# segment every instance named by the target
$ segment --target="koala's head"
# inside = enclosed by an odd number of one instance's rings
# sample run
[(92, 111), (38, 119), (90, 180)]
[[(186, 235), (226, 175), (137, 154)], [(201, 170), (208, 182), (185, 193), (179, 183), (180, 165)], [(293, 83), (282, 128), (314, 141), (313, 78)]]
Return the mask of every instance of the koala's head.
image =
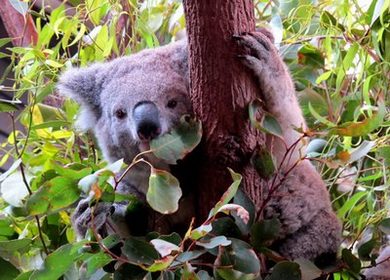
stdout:
[(95, 64), (85, 68), (75, 69), (70, 69), (61, 76), (58, 87), (60, 92), (78, 101), (81, 106), (81, 112), (78, 121), (80, 127), (85, 130), (92, 129), (106, 158), (112, 160), (123, 158), (130, 162), (138, 151), (139, 145), (168, 132), (180, 121), (180, 117), (185, 114), (191, 114), (192, 110), (188, 92), (188, 74), (186, 42), (179, 42), (167, 46), (141, 52), (137, 54), (117, 59), (110, 62)]

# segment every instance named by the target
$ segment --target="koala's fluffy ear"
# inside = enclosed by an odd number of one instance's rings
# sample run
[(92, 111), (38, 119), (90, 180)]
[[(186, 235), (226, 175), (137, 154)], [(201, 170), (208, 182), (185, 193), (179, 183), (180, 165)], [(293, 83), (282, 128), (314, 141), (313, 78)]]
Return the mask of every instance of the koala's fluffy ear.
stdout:
[(103, 81), (102, 68), (102, 64), (95, 64), (85, 68), (72, 68), (68, 70), (61, 75), (57, 86), (59, 93), (75, 100), (81, 105), (81, 112), (78, 119), (78, 125), (81, 129), (86, 130), (92, 128), (100, 117), (102, 112), (100, 97)]
[(174, 43), (175, 47), (170, 57), (171, 66), (178, 74), (183, 76), (187, 82), (189, 79), (189, 75), (188, 56), (187, 43), (187, 39), (182, 39), (179, 41)]

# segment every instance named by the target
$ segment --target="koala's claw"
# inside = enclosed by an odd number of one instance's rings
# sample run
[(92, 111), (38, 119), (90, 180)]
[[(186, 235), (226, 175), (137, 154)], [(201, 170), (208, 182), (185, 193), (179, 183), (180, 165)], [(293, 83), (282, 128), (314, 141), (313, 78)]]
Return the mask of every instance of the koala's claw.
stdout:
[(237, 41), (239, 44), (244, 46), (249, 49), (251, 55), (265, 62), (269, 60), (270, 55), (270, 51), (272, 51), (272, 43), (269, 38), (265, 35), (259, 32), (246, 32), (239, 35), (233, 35), (233, 39)]
[(241, 61), (244, 65), (253, 71), (255, 75), (261, 75), (262, 70), (263, 72), (264, 63), (257, 58), (253, 56), (249, 55), (237, 55), (237, 56)]
[(109, 203), (97, 203), (96, 205), (92, 206), (89, 205), (89, 199), (84, 199), (79, 202), (72, 216), (72, 222), (78, 234), (83, 238), (88, 229), (92, 228), (98, 232), (102, 235), (105, 235), (105, 230), (104, 226), (109, 216), (111, 216), (115, 210)]

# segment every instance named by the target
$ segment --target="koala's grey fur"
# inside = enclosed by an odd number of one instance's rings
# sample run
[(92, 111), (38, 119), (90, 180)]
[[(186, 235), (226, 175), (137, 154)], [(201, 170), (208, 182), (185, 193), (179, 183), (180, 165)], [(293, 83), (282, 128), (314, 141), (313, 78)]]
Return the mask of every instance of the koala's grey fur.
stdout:
[[(179, 120), (181, 116), (192, 112), (191, 104), (188, 95), (188, 74), (186, 42), (182, 41), (165, 47), (151, 50), (146, 50), (131, 56), (119, 58), (107, 63), (97, 63), (85, 68), (73, 68), (64, 73), (61, 77), (58, 86), (60, 92), (78, 101), (81, 105), (81, 111), (77, 124), (84, 130), (93, 130), (105, 158), (111, 162), (124, 158), (125, 162), (129, 164), (140, 151), (140, 145), (141, 141), (137, 133), (133, 116), (133, 110), (136, 104), (145, 101), (152, 101), (158, 108), (161, 125), (161, 134), (168, 132)], [(141, 196), (145, 195), (149, 174), (149, 167), (141, 164), (135, 166), (125, 179), (128, 187)], [(149, 158), (156, 168), (167, 169), (167, 165), (153, 158)], [(122, 110), (127, 113), (127, 117), (119, 120), (115, 115), (116, 110)], [(178, 103), (174, 109), (167, 108), (168, 101), (173, 99)]]
[[(107, 160), (114, 161), (123, 157), (128, 164), (142, 148), (142, 142), (137, 134), (132, 117), (133, 108), (142, 101), (152, 101), (160, 112), (161, 134), (165, 133), (176, 124), (180, 116), (192, 112), (188, 91), (188, 74), (186, 40), (151, 50), (146, 50), (134, 55), (117, 59), (110, 62), (97, 64), (81, 69), (69, 69), (60, 79), (59, 90), (81, 103), (82, 112), (79, 121), (83, 129), (92, 129)], [(304, 160), (290, 173), (273, 197), (265, 210), (266, 218), (277, 217), (282, 225), (280, 239), (277, 243), (277, 248), (281, 254), (291, 259), (299, 257), (313, 259), (322, 254), (337, 252), (341, 234), (341, 226), (331, 208), (328, 192), (320, 176), (308, 161)], [(284, 162), (283, 170), (288, 170), (305, 152), (305, 141), (298, 141), (301, 135), (294, 128), (307, 128), (295, 94), (294, 86), (286, 66), (281, 59), (271, 41), (271, 35), (264, 31), (237, 36), (237, 41), (250, 50), (251, 55), (243, 55), (243, 62), (252, 69), (260, 84), (266, 109), (277, 118), (282, 128), (284, 140), (271, 137), (268, 142), (270, 149), (279, 163)], [(139, 166), (137, 172), (132, 172), (126, 179), (126, 192), (132, 192), (140, 195), (145, 194), (149, 173), (145, 166)], [(79, 233), (83, 236), (89, 221), (87, 217), (80, 219), (82, 213), (74, 216), (74, 225), (82, 224), (84, 228), (78, 228)], [(127, 117), (120, 121), (114, 116), (117, 109), (127, 110)], [(297, 141), (297, 147), (289, 157), (282, 161), (287, 148)], [(167, 101), (173, 98), (177, 100), (178, 104), (175, 110), (167, 109)], [(159, 161), (155, 160), (154, 164), (161, 168), (169, 168)]]

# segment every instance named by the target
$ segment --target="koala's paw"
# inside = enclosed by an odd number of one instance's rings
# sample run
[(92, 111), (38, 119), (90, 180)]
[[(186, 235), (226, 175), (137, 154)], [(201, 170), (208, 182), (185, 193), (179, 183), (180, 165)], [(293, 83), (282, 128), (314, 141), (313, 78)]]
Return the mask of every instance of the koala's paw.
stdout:
[(233, 39), (237, 41), (239, 45), (243, 46), (247, 50), (246, 54), (238, 55), (244, 65), (245, 65), (250, 69), (258, 76), (263, 76), (265, 71), (269, 71), (274, 74), (283, 71), (283, 65), (280, 59), (276, 49), (273, 44), (271, 40), (267, 35), (262, 32), (250, 32), (248, 33), (244, 33), (240, 35), (234, 35)]
[(103, 236), (107, 235), (106, 222), (109, 217), (114, 213), (115, 209), (110, 203), (97, 203), (96, 205), (92, 206), (89, 205), (89, 199), (84, 199), (79, 202), (72, 216), (72, 223), (75, 230), (79, 238), (84, 238), (86, 233), (88, 229), (92, 229), (96, 232)]

